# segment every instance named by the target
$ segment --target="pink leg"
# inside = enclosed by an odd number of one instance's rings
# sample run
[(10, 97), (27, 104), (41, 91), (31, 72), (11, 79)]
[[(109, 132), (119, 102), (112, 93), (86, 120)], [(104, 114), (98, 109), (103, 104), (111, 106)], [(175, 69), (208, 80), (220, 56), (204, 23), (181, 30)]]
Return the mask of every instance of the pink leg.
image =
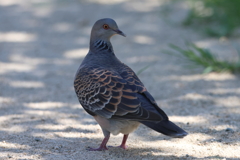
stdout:
[(89, 147), (88, 150), (91, 151), (101, 151), (108, 150), (108, 147), (107, 149), (106, 145), (110, 137), (110, 135), (109, 135), (105, 137), (102, 142), (99, 148), (93, 148)]
[(128, 137), (128, 133), (127, 135), (124, 135), (123, 138), (121, 145), (118, 147), (125, 149), (127, 149), (126, 142)]

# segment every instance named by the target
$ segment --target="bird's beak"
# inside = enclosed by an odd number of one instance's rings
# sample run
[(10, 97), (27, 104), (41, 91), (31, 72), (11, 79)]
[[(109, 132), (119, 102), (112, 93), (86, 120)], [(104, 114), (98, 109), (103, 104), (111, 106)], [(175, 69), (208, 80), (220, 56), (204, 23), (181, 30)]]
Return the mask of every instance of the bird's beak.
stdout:
[(126, 37), (126, 36), (121, 30), (117, 29), (116, 30), (112, 30), (114, 31), (118, 34), (123, 36)]

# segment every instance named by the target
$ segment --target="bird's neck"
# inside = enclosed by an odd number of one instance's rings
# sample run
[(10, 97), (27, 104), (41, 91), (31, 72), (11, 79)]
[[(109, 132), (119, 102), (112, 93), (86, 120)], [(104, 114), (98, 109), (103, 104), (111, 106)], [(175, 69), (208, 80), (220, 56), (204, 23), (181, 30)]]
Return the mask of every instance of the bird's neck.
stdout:
[(107, 52), (114, 53), (111, 43), (109, 40), (105, 41), (107, 40), (98, 39), (96, 40), (91, 40), (90, 43), (90, 50), (93, 52), (99, 53), (102, 52)]

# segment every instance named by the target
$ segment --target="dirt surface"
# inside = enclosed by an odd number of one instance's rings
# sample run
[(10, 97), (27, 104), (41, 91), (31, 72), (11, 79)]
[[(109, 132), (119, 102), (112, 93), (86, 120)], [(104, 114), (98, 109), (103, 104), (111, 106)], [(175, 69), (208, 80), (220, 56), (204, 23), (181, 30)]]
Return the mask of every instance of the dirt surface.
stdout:
[[(218, 52), (223, 58), (231, 58), (236, 56), (234, 48), (239, 47), (240, 39), (236, 38), (222, 41), (206, 37), (191, 28), (185, 28), (179, 24), (186, 14), (188, 7), (184, 2), (171, 4), (172, 12), (166, 16), (166, 9), (162, 1), (152, 0), (131, 1), (123, 0), (113, 0), (109, 2), (105, 0), (96, 1), (64, 0), (39, 0), (35, 1), (25, 0), (0, 0), (0, 159), (18, 160), (27, 159), (57, 160), (102, 159), (161, 159), (240, 159), (240, 77), (232, 74), (219, 74), (213, 73), (205, 75), (201, 74), (201, 69), (184, 68), (184, 62), (175, 57), (163, 53), (163, 50), (168, 48), (169, 42), (183, 47), (186, 40), (192, 42), (202, 47), (206, 47)], [(142, 126), (128, 137), (128, 150), (113, 148), (103, 152), (93, 152), (85, 150), (88, 146), (97, 147), (101, 142), (103, 136), (100, 128), (93, 118), (82, 109), (75, 95), (73, 88), (73, 79), (78, 67), (88, 50), (89, 37), (91, 28), (95, 21), (107, 17), (115, 19), (122, 31), (126, 33), (127, 37), (116, 36), (112, 38), (114, 50), (118, 57), (136, 71), (150, 64), (153, 64), (139, 76), (149, 91), (155, 98), (162, 109), (169, 115), (170, 119), (189, 132), (188, 136), (182, 139), (173, 139), (160, 134)], [(123, 135), (111, 136), (108, 146), (116, 146), (120, 144)]]

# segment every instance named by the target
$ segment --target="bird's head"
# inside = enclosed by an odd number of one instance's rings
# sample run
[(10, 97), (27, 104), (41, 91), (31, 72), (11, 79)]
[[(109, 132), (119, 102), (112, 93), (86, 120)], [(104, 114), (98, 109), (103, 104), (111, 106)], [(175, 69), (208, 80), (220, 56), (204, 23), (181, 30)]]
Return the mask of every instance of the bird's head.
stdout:
[(99, 39), (107, 41), (109, 41), (112, 36), (118, 34), (123, 36), (126, 37), (126, 35), (120, 30), (119, 29), (116, 23), (113, 19), (107, 18), (103, 18), (105, 19), (101, 19), (97, 21), (96, 21), (92, 29), (91, 34), (91, 38), (95, 39)]

